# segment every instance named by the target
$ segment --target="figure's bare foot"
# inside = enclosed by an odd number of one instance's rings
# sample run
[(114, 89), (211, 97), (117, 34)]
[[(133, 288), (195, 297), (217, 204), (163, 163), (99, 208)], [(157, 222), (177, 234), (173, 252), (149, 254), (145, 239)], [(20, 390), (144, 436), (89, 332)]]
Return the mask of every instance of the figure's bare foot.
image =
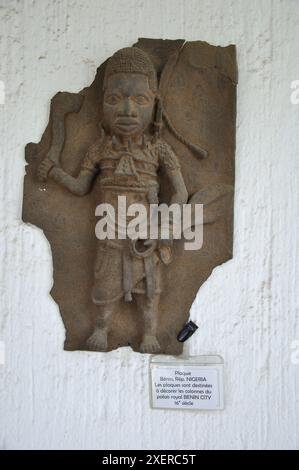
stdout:
[(140, 347), (140, 352), (152, 354), (157, 353), (160, 351), (160, 345), (155, 335), (144, 335), (143, 340)]
[(87, 342), (88, 349), (92, 351), (107, 351), (108, 347), (107, 335), (107, 331), (103, 329), (97, 328), (96, 327), (94, 331), (88, 339)]

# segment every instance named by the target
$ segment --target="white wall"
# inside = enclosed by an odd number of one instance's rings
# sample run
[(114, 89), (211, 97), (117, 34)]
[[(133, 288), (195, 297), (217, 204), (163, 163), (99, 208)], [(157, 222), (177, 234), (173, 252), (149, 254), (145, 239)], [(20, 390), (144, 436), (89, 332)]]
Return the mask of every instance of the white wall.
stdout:
[[(290, 82), (299, 78), (299, 0), (32, 0), (0, 0), (0, 79), (5, 83), (6, 101), (0, 108), (1, 185), (0, 280), (1, 303), (0, 340), (5, 342), (6, 358), (5, 365), (0, 365), (1, 391), (0, 400), (0, 446), (9, 449), (137, 449), (206, 449), (299, 448), (299, 366), (291, 362), (292, 342), (299, 339), (298, 303), (299, 283), (298, 260), (299, 106), (290, 103)], [(223, 412), (196, 413), (150, 410), (148, 400), (148, 356), (134, 353), (127, 348), (110, 354), (62, 351), (64, 332), (58, 309), (48, 293), (53, 279), (50, 248), (41, 231), (34, 227), (24, 225), (20, 220), (24, 166), (24, 145), (30, 141), (38, 142), (47, 122), (50, 98), (59, 90), (78, 91), (91, 82), (97, 66), (117, 49), (132, 44), (140, 36), (145, 37), (195, 40), (200, 39), (218, 45), (237, 44), (239, 75), (237, 132), (234, 259), (216, 269), (198, 294), (192, 310), (192, 317), (201, 327), (185, 348), (191, 354), (219, 353), (225, 358), (226, 408)]]

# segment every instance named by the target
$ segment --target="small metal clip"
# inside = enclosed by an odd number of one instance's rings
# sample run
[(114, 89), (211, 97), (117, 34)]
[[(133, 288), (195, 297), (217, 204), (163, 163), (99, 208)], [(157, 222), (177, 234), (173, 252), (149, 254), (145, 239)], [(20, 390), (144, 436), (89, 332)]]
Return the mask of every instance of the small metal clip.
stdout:
[(198, 327), (193, 321), (189, 321), (182, 329), (179, 333), (177, 337), (177, 340), (180, 342), (184, 342), (191, 337), (198, 328)]

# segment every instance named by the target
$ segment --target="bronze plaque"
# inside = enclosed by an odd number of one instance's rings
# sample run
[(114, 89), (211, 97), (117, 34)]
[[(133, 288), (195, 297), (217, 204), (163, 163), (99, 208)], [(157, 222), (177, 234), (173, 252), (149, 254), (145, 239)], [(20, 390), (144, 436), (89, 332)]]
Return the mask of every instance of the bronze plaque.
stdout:
[[(26, 174), (24, 184), (23, 219), (41, 228), (50, 243), (53, 259), (53, 286), (50, 294), (59, 306), (66, 331), (65, 350), (107, 351), (129, 345), (136, 351), (150, 353), (181, 354), (183, 345), (176, 338), (188, 318), (190, 308), (198, 290), (214, 268), (232, 257), (234, 168), (237, 70), (235, 46), (217, 47), (198, 41), (141, 39), (134, 46), (122, 49), (100, 66), (92, 84), (77, 94), (60, 92), (52, 98), (49, 123), (39, 143), (26, 145)], [(103, 203), (118, 211), (121, 195), (128, 205), (141, 203), (145, 207), (176, 204), (181, 208), (189, 206), (193, 215), (196, 204), (203, 204), (203, 243), (200, 249), (185, 249), (184, 239), (174, 238), (172, 222), (169, 237), (99, 239), (96, 230), (99, 219), (94, 210)], [(117, 233), (122, 229), (118, 219)]]

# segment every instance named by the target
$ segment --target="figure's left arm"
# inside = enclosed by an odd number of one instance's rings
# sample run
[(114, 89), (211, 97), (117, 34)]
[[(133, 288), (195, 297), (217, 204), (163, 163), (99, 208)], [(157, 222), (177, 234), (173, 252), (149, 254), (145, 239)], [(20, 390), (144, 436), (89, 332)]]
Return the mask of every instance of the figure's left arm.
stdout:
[(188, 194), (182, 174), (180, 169), (175, 169), (177, 170), (172, 170), (168, 171), (168, 175), (170, 179), (173, 190), (174, 191), (171, 197), (170, 204), (176, 203), (179, 204), (183, 204), (187, 203), (188, 198)]
[[(169, 145), (162, 141), (158, 146), (160, 167), (164, 170), (170, 182), (172, 190), (170, 200), (170, 205), (174, 204), (178, 204), (181, 206), (187, 203), (188, 197), (188, 193), (181, 171), (180, 165), (177, 157)], [(169, 239), (161, 239), (159, 243), (159, 248), (160, 256), (164, 264), (170, 264), (172, 257), (172, 252), (171, 248), (174, 234), (174, 226), (175, 222), (172, 218), (169, 222)]]
[(170, 201), (170, 204), (183, 204), (187, 203), (188, 198), (188, 194), (184, 180), (181, 171), (180, 165), (177, 157), (169, 145), (165, 143), (161, 143), (159, 150), (159, 157), (161, 167), (163, 168), (169, 179), (172, 187), (172, 193)]

